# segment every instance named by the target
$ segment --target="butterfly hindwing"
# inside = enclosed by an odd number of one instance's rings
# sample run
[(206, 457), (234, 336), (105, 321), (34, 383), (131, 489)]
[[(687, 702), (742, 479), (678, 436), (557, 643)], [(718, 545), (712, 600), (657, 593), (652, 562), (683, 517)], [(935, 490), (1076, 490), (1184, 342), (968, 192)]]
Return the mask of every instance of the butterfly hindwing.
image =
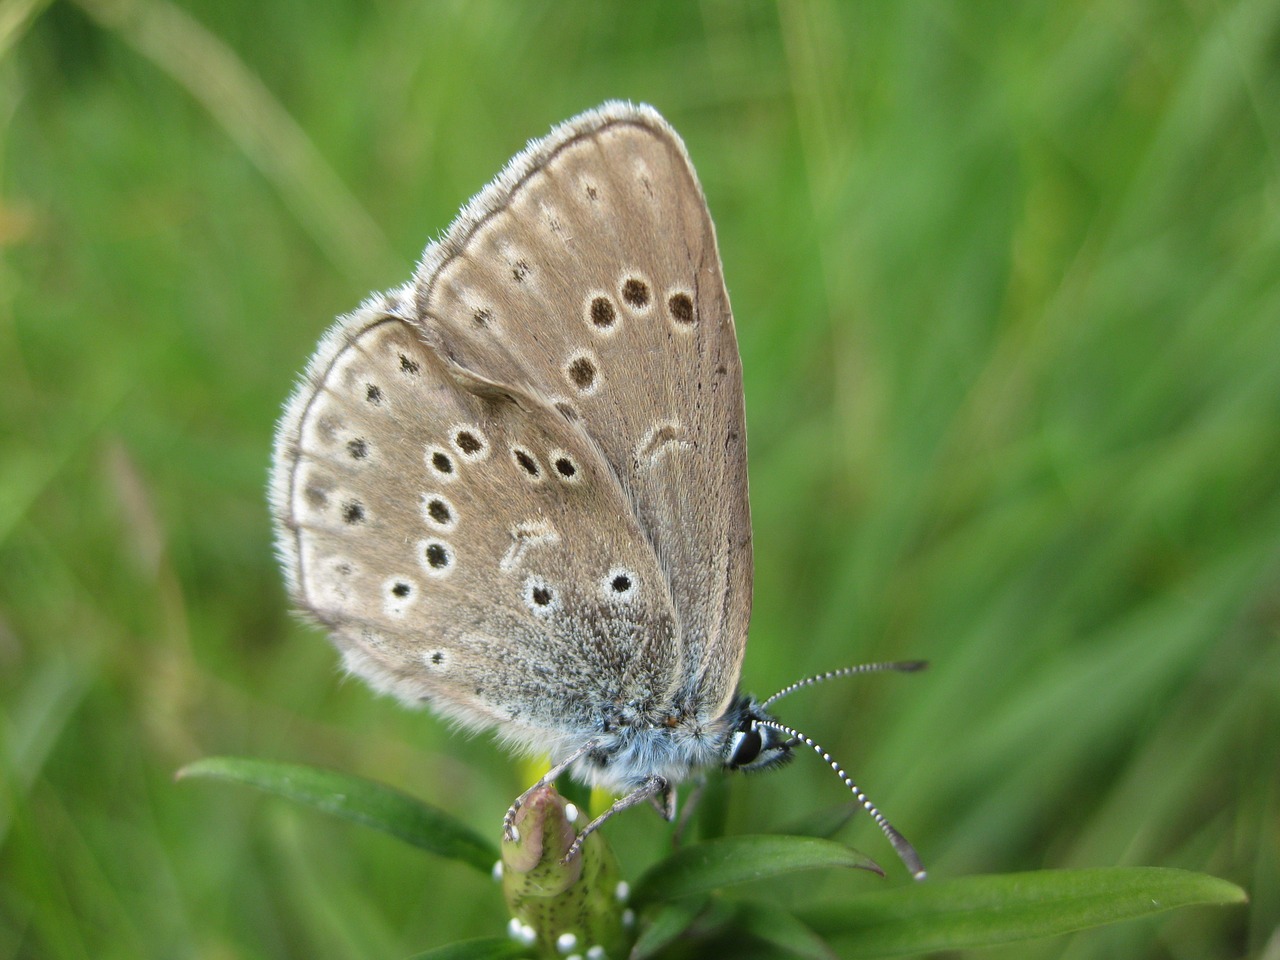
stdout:
[(503, 737), (547, 750), (560, 735), (576, 735), (633, 700), (665, 698), (682, 671), (665, 581), (610, 469), (583, 434), (554, 411), (521, 405), (500, 391), (459, 383), (422, 339), (416, 321), (403, 315), (404, 299), (392, 295), (369, 302), (328, 334), (285, 416), (277, 440), (273, 496), (282, 555), (297, 603), (332, 631), (352, 671), (408, 700), (424, 699), (470, 726), (501, 725)]

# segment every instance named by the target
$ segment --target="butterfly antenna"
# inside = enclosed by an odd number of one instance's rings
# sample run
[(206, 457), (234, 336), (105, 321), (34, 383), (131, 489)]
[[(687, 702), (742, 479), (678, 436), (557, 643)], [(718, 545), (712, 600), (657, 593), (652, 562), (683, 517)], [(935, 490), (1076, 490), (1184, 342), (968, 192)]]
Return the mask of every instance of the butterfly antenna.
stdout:
[(907, 672), (916, 672), (926, 668), (929, 662), (922, 660), (883, 662), (864, 664), (834, 670), (808, 677), (789, 685), (768, 698), (760, 704), (760, 708), (764, 709), (777, 700), (799, 689), (832, 679), (859, 674), (888, 671)]
[(894, 828), (839, 764), (816, 742), (793, 728), (771, 720), (756, 720), (757, 725), (774, 729), (811, 748), (829, 765), (883, 832), (915, 880), (926, 879), (926, 871), (920, 858), (913, 846)]

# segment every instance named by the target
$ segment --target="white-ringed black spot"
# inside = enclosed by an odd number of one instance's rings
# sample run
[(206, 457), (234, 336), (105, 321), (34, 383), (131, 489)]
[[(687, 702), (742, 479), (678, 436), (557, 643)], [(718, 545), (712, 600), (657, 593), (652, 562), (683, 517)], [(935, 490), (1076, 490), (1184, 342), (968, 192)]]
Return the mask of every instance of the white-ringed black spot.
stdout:
[(447, 576), (455, 564), (455, 557), (452, 547), (446, 542), (435, 539), (419, 541), (420, 559), (426, 573), (433, 577)]
[(366, 401), (375, 406), (381, 404), (383, 397), (380, 387), (372, 383), (366, 384), (366, 394), (365, 392)]
[(682, 290), (670, 295), (667, 302), (668, 309), (671, 317), (678, 327), (689, 327), (693, 325), (696, 318), (694, 304), (690, 295)]
[(557, 589), (541, 577), (531, 576), (525, 580), (523, 595), (526, 606), (535, 614), (541, 616), (546, 615), (559, 608), (560, 598)]
[(438, 667), (444, 663), (445, 657), (443, 652), (438, 650), (431, 653), (428, 658), (431, 665)]
[(420, 372), (420, 367), (419, 363), (413, 360), (404, 353), (400, 353), (399, 356), (400, 369), (405, 373), (411, 376), (416, 375)]
[(593, 356), (586, 352), (582, 352), (572, 357), (565, 368), (565, 374), (570, 384), (579, 392), (583, 394), (592, 394), (599, 386), (599, 375), (598, 366)]
[(457, 466), (453, 454), (442, 448), (430, 445), (425, 452), (425, 462), (428, 470), (440, 480), (446, 482), (450, 482), (456, 478), (457, 472)]
[(441, 494), (423, 494), (421, 499), (422, 515), (425, 522), (430, 526), (443, 531), (450, 531), (456, 526), (458, 518), (454, 507), (450, 501)]
[(386, 615), (395, 618), (403, 618), (415, 602), (417, 593), (416, 584), (410, 578), (403, 576), (395, 576), (383, 582), (383, 610)]
[(529, 451), (519, 447), (512, 447), (512, 458), (518, 468), (532, 480), (541, 479), (541, 469), (536, 460)]
[(454, 429), (451, 436), (451, 444), (460, 456), (470, 461), (478, 461), (487, 456), (489, 448), (488, 442), (484, 434), (475, 427), (467, 426), (462, 426)]
[(636, 310), (644, 310), (649, 306), (651, 299), (651, 292), (648, 284), (641, 278), (633, 276), (627, 278), (623, 283), (621, 289), (622, 299)]
[(363, 460), (367, 458), (369, 454), (369, 444), (364, 438), (356, 438), (348, 441), (347, 446), (348, 452), (352, 459), (357, 460)]
[(492, 324), (494, 317), (492, 311), (486, 308), (475, 309), (472, 315), (472, 319), (476, 326), (483, 328), (487, 328)]
[(618, 317), (617, 311), (611, 299), (603, 295), (598, 295), (591, 299), (588, 309), (589, 317), (592, 324), (598, 331), (605, 332), (615, 327)]
[(579, 471), (577, 466), (573, 459), (566, 454), (560, 454), (553, 457), (552, 464), (557, 474), (566, 481), (575, 481), (578, 477)]
[(518, 283), (523, 283), (528, 277), (531, 272), (531, 268), (528, 262), (523, 259), (518, 259), (512, 266), (512, 275), (514, 280)]
[(360, 501), (352, 499), (344, 502), (341, 506), (341, 515), (344, 522), (350, 525), (362, 523), (366, 518), (366, 513), (364, 505)]
[(600, 580), (600, 589), (607, 600), (620, 600), (624, 601), (632, 599), (638, 591), (638, 577), (634, 571), (621, 567), (614, 567)]

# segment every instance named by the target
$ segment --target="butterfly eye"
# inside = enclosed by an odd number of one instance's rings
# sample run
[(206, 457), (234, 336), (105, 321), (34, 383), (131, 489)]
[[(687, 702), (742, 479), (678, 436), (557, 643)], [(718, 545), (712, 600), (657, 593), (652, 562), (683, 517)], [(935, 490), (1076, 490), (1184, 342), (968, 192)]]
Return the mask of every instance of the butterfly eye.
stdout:
[(749, 765), (758, 758), (762, 747), (762, 739), (760, 733), (753, 725), (750, 729), (735, 732), (731, 741), (729, 754), (724, 766), (734, 769)]

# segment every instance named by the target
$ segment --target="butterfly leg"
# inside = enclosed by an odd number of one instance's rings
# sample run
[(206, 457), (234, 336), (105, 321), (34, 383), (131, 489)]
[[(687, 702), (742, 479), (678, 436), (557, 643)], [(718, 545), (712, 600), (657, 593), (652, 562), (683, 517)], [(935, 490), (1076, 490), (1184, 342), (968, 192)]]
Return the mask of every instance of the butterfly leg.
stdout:
[(676, 818), (677, 796), (675, 788), (669, 785), (664, 790), (649, 797), (649, 802), (660, 816), (669, 823)]
[(672, 844), (675, 849), (681, 845), (683, 838), (707, 788), (707, 779), (705, 774), (700, 774), (688, 794), (672, 833)]
[(504, 816), (503, 825), (503, 836), (506, 841), (513, 842), (519, 839), (518, 831), (515, 826), (515, 819), (519, 810), (532, 794), (555, 780), (575, 762), (599, 745), (594, 740), (589, 742), (562, 761), (556, 764), (533, 785), (515, 799)]
[[(578, 853), (585, 839), (613, 816), (633, 806), (653, 798), (671, 796), (671, 787), (669, 781), (660, 776), (651, 776), (632, 792), (614, 802), (610, 808), (590, 822), (578, 833), (561, 862), (566, 863), (572, 860)], [(674, 816), (674, 806), (668, 801), (664, 801), (665, 806), (671, 809)]]

